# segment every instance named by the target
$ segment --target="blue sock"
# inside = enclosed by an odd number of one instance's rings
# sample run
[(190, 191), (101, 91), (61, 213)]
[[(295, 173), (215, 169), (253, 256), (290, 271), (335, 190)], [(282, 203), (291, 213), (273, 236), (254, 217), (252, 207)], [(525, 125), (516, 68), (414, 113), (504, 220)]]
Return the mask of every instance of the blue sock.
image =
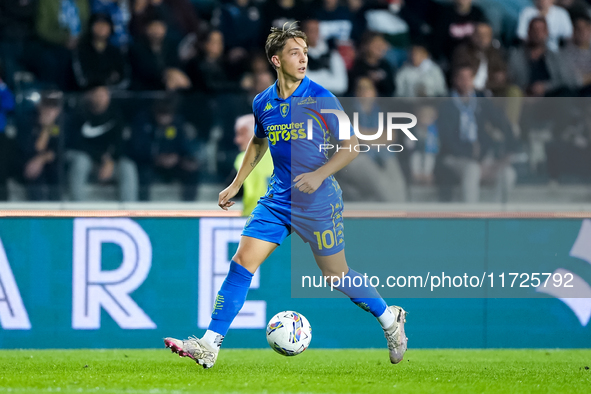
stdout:
[(334, 287), (349, 297), (356, 305), (369, 312), (375, 317), (379, 317), (384, 313), (387, 308), (387, 304), (374, 287), (373, 287), (368, 283), (364, 283), (364, 278), (357, 272), (351, 269), (343, 278), (342, 276), (340, 285)]
[(212, 314), (212, 320), (209, 325), (208, 329), (225, 337), (232, 322), (244, 304), (251, 282), (253, 274), (245, 268), (232, 260), (230, 265), (230, 269), (217, 295)]

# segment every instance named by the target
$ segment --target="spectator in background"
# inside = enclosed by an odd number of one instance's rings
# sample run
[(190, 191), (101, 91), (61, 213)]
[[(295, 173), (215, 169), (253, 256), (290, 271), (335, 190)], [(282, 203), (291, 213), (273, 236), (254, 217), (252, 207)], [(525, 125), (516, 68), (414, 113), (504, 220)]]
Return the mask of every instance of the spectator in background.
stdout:
[(413, 129), (413, 134), (417, 137), (417, 141), (408, 139), (403, 140), (404, 152), (401, 156), (406, 162), (401, 163), (408, 173), (407, 178), (411, 180), (413, 184), (420, 184), (431, 185), (434, 181), (434, 171), (436, 159), (439, 149), (438, 130), (436, 122), (438, 115), (435, 106), (426, 102), (420, 102), (417, 109), (412, 113), (416, 113), (417, 119), (417, 124)]
[(444, 96), (448, 93), (444, 74), (439, 66), (431, 60), (427, 47), (421, 44), (416, 44), (411, 47), (410, 52), (409, 61), (396, 73), (396, 95), (400, 97), (429, 97)]
[(115, 86), (121, 88), (127, 87), (126, 68), (125, 60), (120, 50), (116, 47), (110, 44), (110, 39), (112, 32), (113, 25), (109, 16), (105, 14), (93, 14), (90, 19), (89, 30), (88, 34), (83, 38), (73, 54), (73, 68), (75, 77), (77, 84), (80, 89), (87, 89), (99, 86)]
[(508, 70), (506, 62), (502, 67), (499, 68), (489, 75), (488, 82), (486, 88), (489, 93), (494, 97), (523, 97), (523, 91), (516, 85), (511, 82), (508, 75)]
[(251, 108), (251, 103), (246, 102), (247, 92), (254, 86), (254, 77), (246, 72), (244, 60), (236, 59), (229, 54), (224, 56), (224, 38), (221, 32), (217, 30), (209, 31), (202, 41), (202, 54), (187, 65), (188, 72), (193, 81), (195, 90), (204, 94), (212, 107), (211, 114), (213, 123), (221, 127), (222, 133), (219, 139), (217, 157), (220, 160), (218, 170), (223, 173), (232, 171), (236, 147), (233, 142), (234, 119)]
[(365, 15), (369, 5), (363, 0), (347, 0), (347, 6), (351, 14), (352, 28), (351, 34), (351, 38), (354, 42), (358, 42), (362, 36), (362, 35), (367, 29), (367, 21)]
[(267, 71), (262, 71), (264, 72), (260, 72), (252, 74), (252, 86), (249, 88), (247, 96), (247, 102), (252, 103), (257, 94), (261, 93), (263, 91), (275, 82), (275, 78), (271, 72)]
[(344, 94), (347, 90), (348, 86), (348, 79), (346, 67), (344, 61), (339, 52), (319, 36), (319, 21), (312, 19), (304, 21), (302, 28), (308, 39), (308, 70), (307, 75), (313, 81), (323, 86), (337, 96)]
[(473, 4), (472, 0), (453, 0), (453, 5), (443, 6), (440, 14), (436, 19), (437, 21), (433, 33), (433, 51), (435, 56), (439, 61), (448, 62), (457, 46), (466, 41), (472, 36), (476, 29), (476, 24), (487, 21), (483, 12), (480, 8)]
[[(242, 216), (249, 216), (258, 203), (259, 198), (265, 194), (269, 185), (269, 181), (273, 173), (273, 162), (270, 154), (265, 154), (243, 184), (243, 195), (242, 199), (243, 205)], [(254, 115), (248, 114), (236, 119), (234, 143), (237, 145), (240, 151), (235, 160), (234, 165), (235, 170), (238, 171), (243, 161), (246, 149), (254, 133), (255, 123)]]
[(249, 89), (247, 101), (248, 103), (252, 103), (252, 101), (256, 95), (264, 90), (274, 83), (275, 77), (272, 69), (264, 53), (254, 53), (251, 57), (250, 68), (253, 82), (251, 87)]
[(253, 49), (259, 48), (265, 43), (262, 41), (262, 30), (266, 31), (270, 26), (262, 26), (262, 21), (261, 12), (255, 4), (251, 4), (250, 0), (231, 0), (217, 9), (212, 18), (212, 26), (221, 32), (226, 41), (226, 46), (230, 51), (236, 48), (240, 48), (241, 52)]
[(275, 82), (275, 77), (269, 71), (265, 71), (257, 74), (255, 74), (253, 88), (256, 93), (257, 94), (263, 91), (270, 86)]
[(524, 41), (528, 39), (530, 23), (533, 19), (541, 17), (546, 20), (548, 30), (547, 45), (548, 49), (555, 52), (558, 51), (561, 40), (567, 40), (572, 37), (573, 29), (572, 23), (568, 12), (563, 8), (554, 5), (554, 0), (534, 0), (535, 7), (526, 7), (520, 13), (517, 31), (517, 36)]
[(131, 39), (129, 29), (129, 25), (131, 18), (131, 14), (129, 0), (92, 0), (91, 8), (93, 14), (104, 14), (109, 15), (112, 22), (112, 34), (110, 40), (110, 44), (120, 49), (122, 52), (126, 52), (131, 42)]
[(251, 71), (256, 74), (257, 73), (268, 71), (274, 71), (269, 62), (264, 52), (254, 52), (251, 56), (250, 67)]
[(164, 0), (165, 3), (168, 3), (173, 12), (175, 19), (175, 24), (180, 30), (183, 35), (191, 34), (198, 34), (203, 31), (206, 27), (202, 22), (196, 12), (193, 0)]
[[(367, 25), (367, 30), (382, 34), (388, 43), (395, 48), (406, 48), (410, 43), (409, 35), (410, 30), (408, 25), (401, 14), (405, 4), (405, 0), (389, 0), (386, 5), (384, 2), (370, 2), (366, 3), (366, 10), (364, 13)], [(392, 57), (391, 62), (395, 67), (399, 65), (398, 53), (392, 52), (388, 58)]]
[(181, 69), (180, 61), (178, 55), (177, 44), (167, 36), (167, 32), (168, 28), (161, 14), (155, 13), (147, 21), (145, 27), (145, 34), (136, 41), (132, 46), (130, 52), (130, 60), (132, 72), (131, 88), (137, 90), (170, 90), (185, 89), (190, 87), (190, 80)]
[(394, 90), (394, 72), (391, 66), (384, 57), (388, 49), (388, 45), (384, 38), (379, 34), (367, 31), (364, 35), (360, 45), (360, 52), (349, 74), (349, 93), (355, 92), (355, 81), (362, 77), (369, 77), (375, 85), (379, 97), (392, 97)]
[(590, 11), (590, 4), (582, 0), (557, 0), (556, 3), (559, 6), (564, 8), (568, 13), (574, 26), (574, 21), (580, 17), (587, 17), (591, 16)]
[[(474, 89), (474, 71), (471, 65), (458, 65), (453, 74), (453, 89), (450, 98), (439, 109), (439, 116), (437, 124), (441, 146), (440, 151), (442, 165), (460, 180), (463, 201), (469, 203), (480, 202), (480, 181), (496, 183), (495, 197), (498, 202), (505, 202), (516, 181), (516, 171), (510, 166), (511, 154), (517, 147), (511, 126), (503, 113)], [(451, 187), (449, 178), (440, 180), (444, 188)]]
[(37, 54), (35, 72), (41, 81), (49, 83), (55, 83), (61, 89), (69, 89), (71, 82), (71, 72), (72, 52), (77, 46), (81, 37), (86, 33), (90, 12), (88, 0), (44, 0), (39, 2), (36, 19), (36, 29), (38, 36), (43, 43)]
[(198, 177), (198, 164), (193, 155), (190, 142), (185, 131), (182, 117), (176, 113), (173, 103), (167, 100), (157, 102), (152, 111), (143, 111), (138, 115), (133, 124), (132, 133), (126, 149), (126, 154), (134, 163), (137, 173), (136, 183), (139, 183), (139, 201), (150, 201), (150, 189), (153, 182), (158, 178), (165, 181), (180, 180), (182, 185), (182, 201), (195, 201), (197, 193)]
[(491, 26), (486, 23), (479, 23), (469, 41), (458, 46), (455, 51), (452, 57), (452, 69), (455, 65), (464, 64), (471, 64), (475, 71), (475, 76), (474, 83), (475, 89), (482, 91), (486, 88), (490, 75), (505, 67), (505, 63), (502, 52), (493, 46), (493, 31)]
[(0, 77), (0, 201), (6, 201), (8, 198), (7, 182), (13, 162), (11, 144), (5, 133), (8, 119), (8, 114), (14, 110), (15, 104), (14, 95)]
[[(121, 115), (116, 106), (112, 105), (109, 90), (105, 87), (97, 87), (85, 94), (84, 101), (72, 116), (68, 123), (66, 138), (67, 158), (70, 166), (68, 176), (70, 196), (73, 201), (83, 201), (87, 199), (86, 188), (94, 168), (98, 169), (97, 176), (99, 182), (108, 182), (115, 178), (116, 163), (119, 158), (121, 151), (123, 122)], [(120, 193), (123, 197), (124, 192), (121, 186)]]
[(561, 59), (557, 53), (548, 50), (546, 45), (548, 36), (547, 21), (542, 17), (531, 19), (527, 40), (522, 46), (513, 50), (509, 58), (510, 79), (529, 96), (541, 97), (546, 96), (570, 96), (578, 85), (575, 74), (568, 65)]
[(508, 119), (515, 130), (519, 128), (523, 106), (523, 91), (516, 85), (509, 81), (507, 66), (506, 64), (501, 68), (497, 69), (493, 73), (489, 75), (488, 82), (486, 89), (495, 99), (495, 104), (502, 106), (503, 109)]
[(193, 33), (198, 34), (201, 28), (201, 23), (190, 0), (133, 0), (131, 8), (132, 10), (132, 18), (130, 24), (130, 30), (134, 36), (141, 36), (145, 32), (147, 25), (151, 22), (153, 14), (159, 14), (164, 22), (169, 27), (169, 34), (172, 39), (179, 42), (185, 35)]
[(38, 0), (2, 0), (0, 3), (0, 57), (3, 69), (5, 73), (4, 80), (10, 88), (14, 88), (14, 73), (27, 68), (31, 61), (30, 42), (35, 36), (35, 18), (37, 11), (37, 6)]
[(34, 116), (28, 116), (22, 120), (18, 127), (17, 139), (20, 150), (20, 166), (26, 189), (28, 199), (34, 201), (60, 201), (60, 186), (59, 182), (60, 172), (60, 143), (62, 134), (60, 118), (62, 111), (62, 92), (55, 91), (43, 93)]
[(553, 138), (545, 144), (545, 148), (547, 160), (547, 170), (551, 185), (557, 184), (560, 180), (564, 180), (564, 176), (575, 176), (581, 181), (587, 182), (591, 180), (591, 138), (591, 105), (589, 100), (567, 99), (569, 102), (569, 108), (563, 108), (561, 115), (561, 121), (556, 123), (553, 128)]
[(192, 82), (193, 89), (207, 93), (222, 93), (239, 92), (247, 89), (247, 87), (243, 68), (235, 63), (233, 63), (229, 57), (224, 56), (224, 35), (218, 30), (211, 30), (201, 40), (202, 44), (200, 56), (193, 59), (187, 66), (187, 72)]
[(339, 0), (321, 0), (321, 7), (317, 9), (313, 14), (313, 18), (320, 22), (320, 38), (326, 40), (335, 39), (338, 43), (336, 44), (347, 43), (351, 40), (351, 35), (353, 27), (352, 22), (353, 16), (347, 7), (339, 4)]
[[(396, 154), (385, 149), (385, 145), (396, 144), (396, 134), (393, 135), (393, 141), (386, 141), (387, 133), (383, 132), (382, 137), (371, 142), (375, 144), (383, 144), (379, 152), (374, 146), (370, 151), (361, 153), (343, 171), (339, 171), (336, 175), (339, 182), (347, 199), (353, 201), (364, 201), (391, 202), (398, 203), (406, 201), (406, 184), (402, 169)], [(366, 135), (376, 134), (380, 124), (380, 112), (384, 112), (377, 99), (377, 90), (372, 80), (367, 77), (361, 77), (356, 80), (354, 95), (356, 99), (343, 104), (352, 104), (352, 108), (346, 108), (346, 112), (355, 111), (358, 115), (358, 122), (353, 121), (359, 132)]]
[(431, 35), (435, 22), (439, 17), (439, 13), (440, 5), (433, 0), (407, 0), (403, 2), (400, 11), (400, 17), (404, 19), (408, 24), (411, 37), (414, 40), (421, 40), (425, 39)]
[[(410, 27), (406, 18), (409, 17), (414, 23), (416, 21), (406, 7), (407, 2), (403, 0), (377, 1), (349, 0), (347, 2), (350, 13), (353, 26), (351, 36), (352, 40), (359, 44), (365, 31), (370, 31), (382, 34), (385, 39), (391, 46), (385, 57), (394, 68), (399, 68), (406, 59), (406, 54), (405, 49), (410, 43)], [(351, 50), (345, 46), (340, 46), (339, 49), (346, 62), (349, 70), (353, 62), (349, 60)]]
[(262, 9), (264, 30), (272, 27), (282, 28), (285, 23), (301, 22), (309, 19), (309, 14), (306, 6), (299, 0), (278, 0), (274, 1), (268, 1), (263, 4)]
[(562, 51), (561, 56), (563, 62), (571, 65), (577, 74), (579, 80), (582, 84), (582, 95), (587, 97), (591, 96), (591, 18), (588, 16), (579, 16), (574, 21), (573, 41)]

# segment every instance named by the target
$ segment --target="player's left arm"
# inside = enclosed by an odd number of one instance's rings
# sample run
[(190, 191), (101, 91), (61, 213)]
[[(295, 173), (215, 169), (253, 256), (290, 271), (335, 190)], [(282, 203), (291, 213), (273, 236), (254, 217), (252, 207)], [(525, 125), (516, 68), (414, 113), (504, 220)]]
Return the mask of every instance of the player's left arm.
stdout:
[(339, 150), (333, 155), (329, 161), (315, 171), (298, 175), (294, 178), (295, 188), (302, 192), (310, 194), (315, 192), (321, 185), (324, 180), (342, 169), (357, 157), (358, 153), (353, 147), (358, 145), (358, 140), (356, 135), (352, 134), (349, 139), (341, 140)]

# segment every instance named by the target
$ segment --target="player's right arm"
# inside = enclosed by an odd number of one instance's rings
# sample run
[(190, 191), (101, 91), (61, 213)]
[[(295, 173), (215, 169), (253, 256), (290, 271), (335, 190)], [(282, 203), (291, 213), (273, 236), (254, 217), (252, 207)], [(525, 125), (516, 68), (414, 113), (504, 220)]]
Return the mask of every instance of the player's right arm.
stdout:
[(246, 179), (263, 157), (268, 149), (268, 142), (267, 138), (259, 138), (255, 135), (253, 135), (245, 152), (244, 158), (236, 176), (230, 185), (219, 194), (218, 205), (224, 210), (228, 210), (235, 202), (229, 200), (237, 194)]

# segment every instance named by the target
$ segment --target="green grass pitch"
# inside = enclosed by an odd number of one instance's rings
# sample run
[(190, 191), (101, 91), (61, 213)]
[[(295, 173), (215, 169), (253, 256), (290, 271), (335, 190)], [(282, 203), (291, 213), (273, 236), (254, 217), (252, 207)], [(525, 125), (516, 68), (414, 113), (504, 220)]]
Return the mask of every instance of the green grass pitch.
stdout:
[(409, 393), (466, 393), (495, 392), (583, 393), (591, 391), (591, 350), (408, 350), (401, 365), (390, 365), (386, 349), (352, 350), (327, 350), (311, 349), (296, 357), (282, 357), (269, 349), (253, 350), (223, 349), (214, 369), (204, 370), (189, 358), (182, 359), (163, 348), (159, 350), (0, 350), (0, 393), (10, 392), (137, 393), (173, 393), (190, 392), (213, 393), (367, 393), (373, 394), (394, 392)]

